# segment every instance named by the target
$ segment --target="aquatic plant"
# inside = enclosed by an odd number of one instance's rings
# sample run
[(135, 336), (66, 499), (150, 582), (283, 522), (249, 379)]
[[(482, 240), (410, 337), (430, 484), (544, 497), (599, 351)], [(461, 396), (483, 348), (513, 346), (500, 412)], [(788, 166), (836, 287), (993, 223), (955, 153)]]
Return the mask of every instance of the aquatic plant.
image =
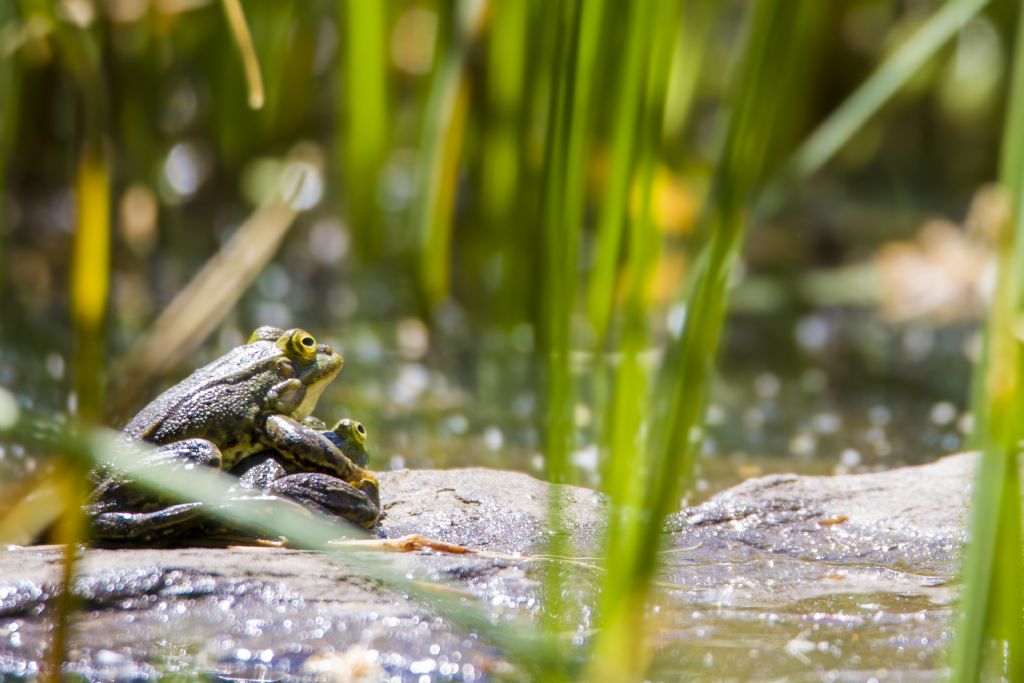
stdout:
[[(64, 582), (74, 575), (74, 542), (82, 537), (77, 470), (103, 455), (95, 422), (130, 411), (162, 373), (202, 345), (280, 250), (304, 206), (287, 171), (297, 165), (324, 176), (362, 262), (393, 294), (375, 315), (420, 315), (439, 336), (454, 310), (471, 319), (473, 333), (536, 353), (545, 474), (556, 484), (578, 480), (572, 454), (588, 438), (599, 446), (598, 483), (611, 499), (594, 637), (567, 663), (553, 652), (568, 623), (557, 565), (546, 571), (548, 632), (542, 640), (492, 628), (479, 612), (398, 581), (450, 617), (486, 632), (519, 656), (540, 645), (546, 654), (530, 663), (538, 676), (617, 680), (642, 679), (649, 663), (643, 608), (652, 599), (663, 520), (680, 505), (701, 440), (705, 408), (745, 235), (788, 205), (986, 7), (986, 0), (951, 0), (912, 14), (861, 85), (828, 101), (828, 116), (813, 99), (829, 76), (809, 66), (824, 61), (843, 12), (878, 9), (866, 2), (658, 0), (648, 2), (476, 0), (390, 4), (355, 0), (249, 4), (228, 0), (195, 10), (164, 3), (127, 18), (97, 3), (0, 2), (0, 144), (0, 183), (30, 164), (17, 139), (50, 109), (77, 112), (63, 130), (72, 156), (56, 164), (76, 203), (66, 322), (42, 324), (14, 303), (3, 329), (50, 325), (71, 337), (74, 410), (88, 436), (58, 435), (46, 445), (69, 455), (65, 465), (24, 484), (42, 501), (65, 500), (59, 535), (69, 549)], [(1016, 69), (1002, 140), (1001, 182), (1010, 196), (1015, 220), (1000, 241), (1000, 280), (975, 393), (976, 436), (984, 451), (954, 671), (964, 681), (982, 671), (987, 636), (1009, 642), (1011, 679), (1020, 674), (1019, 505), (1016, 459), (1022, 391), (1018, 386), (1021, 243), (1016, 237), (1024, 159), (1021, 67)], [(169, 269), (181, 294), (160, 316), (151, 302), (133, 316), (107, 309), (116, 268), (109, 255), (131, 250), (130, 239), (111, 230), (132, 182), (155, 204), (167, 245), (209, 264), (191, 280), (181, 264)], [(216, 176), (218, 217), (197, 230), (188, 225), (207, 210), (187, 208), (201, 174)], [(147, 483), (168, 494), (198, 493), (213, 501), (223, 480), (151, 479)], [(38, 530), (54, 520), (60, 509), (36, 516), (14, 506), (0, 529)], [(267, 519), (267, 526), (318, 549), (330, 531), (320, 525), (303, 532)], [(665, 220), (666, 185), (685, 195), (696, 218)], [(111, 348), (139, 338), (125, 363), (108, 372)], [(3, 288), (8, 287), (10, 233), (0, 230)], [(346, 284), (350, 274), (336, 267), (322, 290)], [(581, 406), (597, 417), (590, 433), (576, 423)], [(329, 309), (326, 293), (305, 303), (308, 313)], [(150, 251), (134, 250), (136, 275), (144, 272)], [(1005, 12), (994, 9), (988, 20), (1008, 34)], [(357, 569), (387, 579), (386, 568), (368, 562)], [(672, 278), (663, 275), (673, 256), (685, 264)], [(556, 496), (550, 512), (557, 530), (561, 511)], [(329, 142), (298, 149), (294, 143), (310, 138)], [(568, 552), (556, 532), (551, 553)], [(229, 239), (219, 222), (242, 226)], [(173, 73), (158, 89), (141, 85)], [(40, 84), (57, 75), (53, 94)], [(56, 643), (52, 672), (65, 645)]]

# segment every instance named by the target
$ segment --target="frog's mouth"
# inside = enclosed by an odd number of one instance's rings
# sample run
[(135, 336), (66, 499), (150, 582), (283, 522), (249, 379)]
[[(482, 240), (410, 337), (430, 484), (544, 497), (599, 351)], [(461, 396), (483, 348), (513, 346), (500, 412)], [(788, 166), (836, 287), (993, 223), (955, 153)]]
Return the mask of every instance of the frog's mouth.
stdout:
[(304, 397), (292, 414), (296, 419), (304, 419), (312, 414), (320, 397), (328, 385), (337, 377), (343, 366), (342, 356), (322, 346), (321, 351), (318, 355), (315, 365), (301, 379), (305, 387)]

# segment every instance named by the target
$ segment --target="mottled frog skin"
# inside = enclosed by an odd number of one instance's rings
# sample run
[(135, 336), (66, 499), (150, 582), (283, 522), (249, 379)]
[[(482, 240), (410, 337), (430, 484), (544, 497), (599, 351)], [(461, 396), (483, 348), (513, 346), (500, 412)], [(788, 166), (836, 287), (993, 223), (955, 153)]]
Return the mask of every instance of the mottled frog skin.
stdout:
[[(138, 413), (123, 429), (122, 436), (129, 442), (143, 441), (157, 447), (142, 457), (146, 463), (162, 463), (188, 468), (203, 466), (230, 471), (244, 460), (260, 453), (279, 467), (252, 479), (261, 481), (260, 491), (282, 495), (369, 528), (380, 518), (378, 483), (373, 474), (363, 468), (366, 462), (365, 437), (355, 445), (355, 421), (340, 421), (332, 431), (302, 423), (308, 420), (322, 392), (343, 368), (342, 356), (301, 329), (285, 330), (267, 326), (256, 329), (246, 345), (237, 347), (164, 392)], [(149, 544), (190, 534), (203, 527), (202, 503), (174, 503), (136, 487), (120, 475), (105, 472), (95, 475), (99, 481), (86, 509), (99, 541)]]

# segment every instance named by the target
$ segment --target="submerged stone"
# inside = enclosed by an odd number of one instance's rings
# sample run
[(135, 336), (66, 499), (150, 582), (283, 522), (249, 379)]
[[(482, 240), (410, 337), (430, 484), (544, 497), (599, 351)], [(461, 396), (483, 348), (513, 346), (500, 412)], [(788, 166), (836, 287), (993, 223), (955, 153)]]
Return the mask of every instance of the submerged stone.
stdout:
[[(870, 678), (879, 669), (925, 678), (941, 678), (953, 596), (951, 585), (964, 532), (968, 494), (977, 458), (958, 454), (929, 465), (870, 474), (829, 477), (774, 476), (752, 480), (669, 518), (651, 616), (655, 679), (705, 674), (738, 679), (845, 672), (839, 678)], [(278, 548), (87, 549), (74, 588), (81, 601), (67, 669), (90, 679), (146, 679), (165, 673), (201, 672), (212, 678), (378, 680), (385, 676), (408, 680), (481, 680), (509, 671), (502, 643), (492, 643), (319, 553)], [(565, 601), (582, 634), (593, 626), (594, 592), (604, 575), (593, 558), (600, 547), (605, 500), (595, 492), (575, 487), (554, 487), (523, 474), (480, 469), (414, 470), (380, 473), (385, 536), (398, 537), (414, 533), (481, 551), (467, 556), (425, 551), (396, 555), (391, 560), (415, 578), (447, 581), (455, 591), (476, 597), (496, 619), (508, 614), (535, 620), (544, 606), (536, 572), (541, 562), (558, 564), (565, 579)], [(50, 631), (48, 612), (60, 574), (60, 548), (40, 546), (0, 551), (0, 674), (16, 678), (33, 676), (43, 660)], [(570, 562), (532, 557), (545, 547), (550, 499), (556, 493), (561, 503), (566, 533), (581, 560)]]

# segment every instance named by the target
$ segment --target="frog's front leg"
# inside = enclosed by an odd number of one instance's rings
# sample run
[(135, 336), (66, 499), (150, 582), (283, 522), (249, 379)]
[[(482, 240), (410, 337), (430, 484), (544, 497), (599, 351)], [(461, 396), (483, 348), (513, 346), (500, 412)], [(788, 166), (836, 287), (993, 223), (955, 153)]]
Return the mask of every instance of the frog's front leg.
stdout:
[[(124, 477), (112, 476), (98, 486), (85, 510), (94, 530), (94, 536), (101, 541), (130, 542), (145, 542), (182, 535), (196, 526), (201, 518), (202, 504), (198, 502), (172, 503), (160, 494), (143, 489)], [(139, 463), (143, 466), (169, 465), (186, 470), (198, 467), (220, 468), (222, 460), (220, 451), (212, 442), (202, 439), (188, 439), (158, 447), (143, 457)]]
[(275, 414), (267, 418), (264, 431), (269, 441), (268, 445), (280, 453), (282, 457), (292, 461), (302, 470), (332, 474), (354, 485), (361, 490), (378, 489), (376, 478), (371, 472), (356, 465), (325, 434), (312, 429), (289, 417)]

